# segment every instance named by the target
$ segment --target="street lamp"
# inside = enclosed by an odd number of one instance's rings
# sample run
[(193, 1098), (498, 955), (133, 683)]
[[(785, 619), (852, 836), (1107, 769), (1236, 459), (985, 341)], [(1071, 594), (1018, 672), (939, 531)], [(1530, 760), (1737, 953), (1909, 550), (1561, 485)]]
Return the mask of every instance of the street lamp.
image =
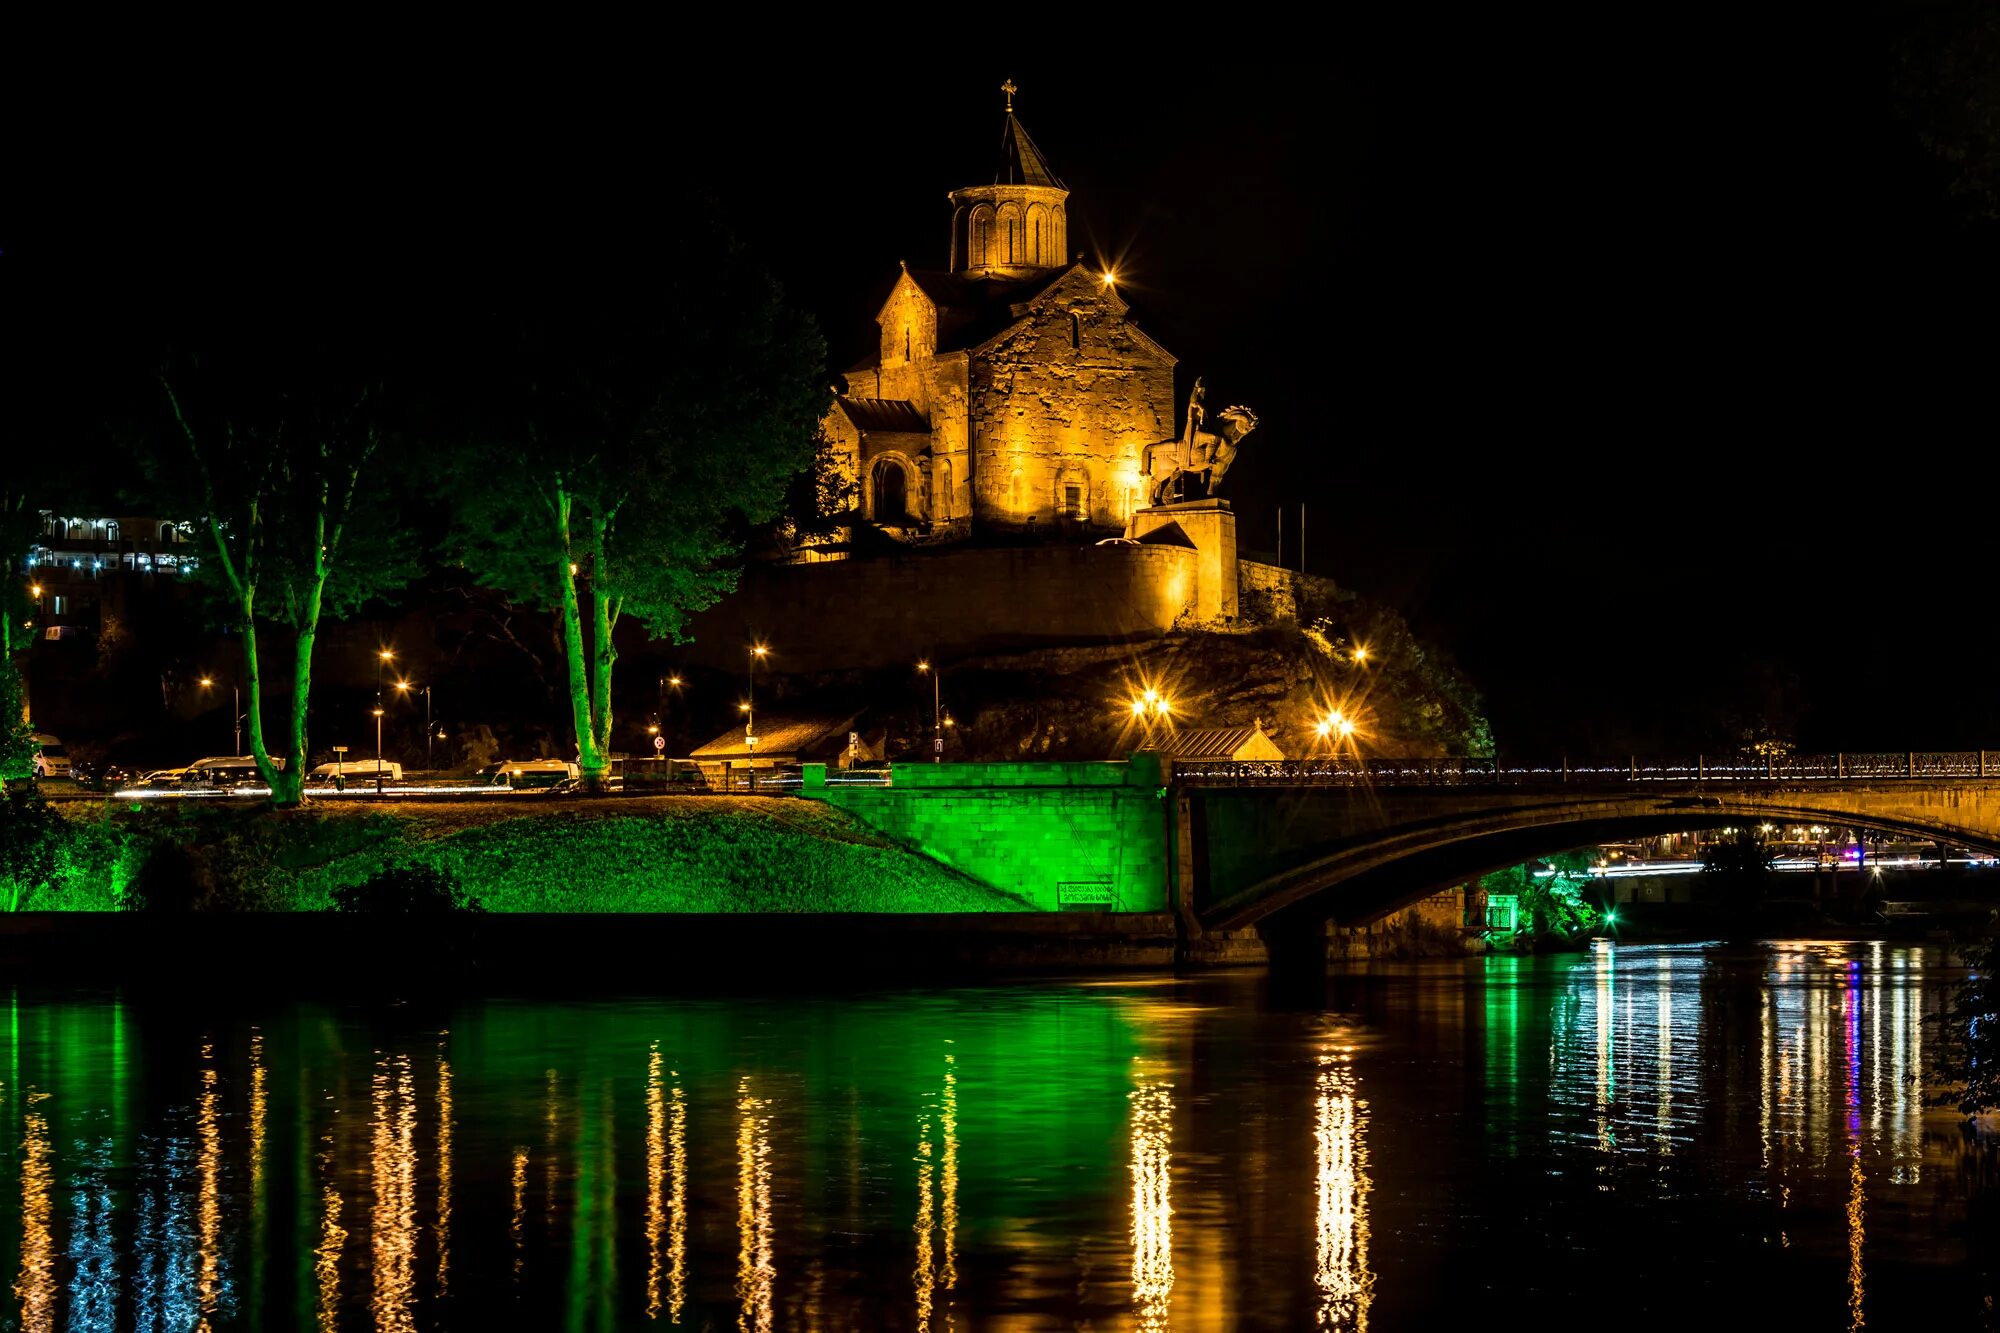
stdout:
[(754, 675), (756, 664), (767, 656), (768, 650), (764, 644), (751, 645), (748, 651), (748, 675), (749, 687), (747, 701), (743, 707), (746, 720), (745, 736), (748, 753), (748, 786), (753, 793), (755, 785), (754, 756), (756, 740), (754, 729)]
[(934, 763), (941, 763), (944, 746), (941, 706), (941, 695), (940, 672), (933, 671), (928, 660), (920, 660), (917, 664), (918, 673), (929, 675), (933, 683), (934, 721), (934, 733), (933, 756)]
[(661, 735), (665, 733), (667, 706), (667, 692), (670, 687), (678, 691), (682, 684), (681, 678), (677, 674), (659, 677), (658, 684), (658, 707), (656, 715), (658, 726), (652, 729), (652, 734)]
[[(240, 706), (240, 683), (232, 679), (232, 728), (233, 744), (231, 752), (233, 756), (240, 756), (242, 751), (241, 732), (242, 712)], [(208, 689), (212, 687), (214, 683), (211, 677), (205, 676), (200, 679), (201, 688)]]
[(376, 791), (378, 795), (383, 791), (382, 768), (382, 736), (384, 709), (379, 702), (373, 711), (376, 722)]
[(1369, 650), (1366, 645), (1358, 645), (1353, 649), (1352, 656), (1353, 662), (1358, 665), (1363, 665), (1367, 662), (1369, 655)]
[(407, 693), (413, 690), (421, 693), (425, 702), (425, 723), (424, 727), (426, 743), (425, 772), (429, 772), (431, 768), (432, 752), (432, 687), (428, 684), (417, 686), (406, 680), (397, 681), (397, 690)]

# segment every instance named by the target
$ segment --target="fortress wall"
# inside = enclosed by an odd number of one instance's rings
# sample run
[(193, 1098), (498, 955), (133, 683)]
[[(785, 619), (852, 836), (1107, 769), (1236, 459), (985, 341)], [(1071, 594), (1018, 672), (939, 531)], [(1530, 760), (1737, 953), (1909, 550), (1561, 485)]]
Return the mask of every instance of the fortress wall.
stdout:
[(867, 669), (906, 664), (925, 654), (944, 659), (1034, 647), (1154, 638), (1166, 634), (1196, 598), (1198, 552), (1180, 546), (1049, 546), (999, 549), (959, 548), (798, 565), (758, 566), (746, 571), (739, 591), (693, 620), (690, 662), (734, 669), (740, 666), (745, 643), (769, 642), (776, 672)]
[(1262, 623), (1287, 620), (1308, 624), (1317, 616), (1327, 614), (1340, 603), (1352, 600), (1353, 594), (1341, 589), (1334, 580), (1252, 560), (1239, 560), (1237, 570), (1237, 584), (1240, 613), (1246, 619)]

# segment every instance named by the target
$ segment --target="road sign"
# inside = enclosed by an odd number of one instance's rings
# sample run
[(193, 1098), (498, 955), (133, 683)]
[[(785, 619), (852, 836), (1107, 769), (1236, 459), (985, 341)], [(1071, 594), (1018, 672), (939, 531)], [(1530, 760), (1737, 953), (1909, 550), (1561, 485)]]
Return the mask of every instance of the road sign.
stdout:
[(666, 742), (665, 737), (656, 735), (653, 739), (653, 748), (658, 752), (663, 752), (666, 747)]

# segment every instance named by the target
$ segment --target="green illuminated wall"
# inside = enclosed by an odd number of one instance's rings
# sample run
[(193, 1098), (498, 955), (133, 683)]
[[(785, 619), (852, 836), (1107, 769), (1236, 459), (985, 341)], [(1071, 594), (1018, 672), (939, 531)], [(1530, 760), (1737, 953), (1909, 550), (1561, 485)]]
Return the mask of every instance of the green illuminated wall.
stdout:
[(1158, 760), (1141, 754), (1130, 761), (1069, 763), (904, 764), (895, 768), (893, 788), (828, 786), (824, 766), (807, 766), (805, 794), (837, 806), (888, 837), (987, 884), (1021, 897), (1038, 909), (1083, 908), (1094, 901), (1107, 910), (1148, 913), (1168, 910), (1165, 819)]

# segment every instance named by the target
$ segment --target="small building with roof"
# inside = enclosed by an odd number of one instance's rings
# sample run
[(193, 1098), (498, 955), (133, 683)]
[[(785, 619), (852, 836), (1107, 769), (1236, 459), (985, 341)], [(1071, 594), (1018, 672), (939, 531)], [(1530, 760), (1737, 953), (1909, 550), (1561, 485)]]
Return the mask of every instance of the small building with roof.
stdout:
[(859, 730), (859, 712), (807, 716), (757, 715), (752, 746), (743, 726), (734, 727), (694, 750), (689, 758), (697, 764), (711, 787), (720, 790), (746, 786), (748, 774), (813, 762), (844, 769), (861, 762), (882, 760), (885, 735), (879, 727), (865, 734)]
[(1283, 760), (1289, 757), (1263, 730), (1259, 719), (1250, 727), (1195, 729), (1178, 729), (1170, 736), (1162, 738), (1158, 748), (1173, 759), (1221, 761), (1228, 760)]

